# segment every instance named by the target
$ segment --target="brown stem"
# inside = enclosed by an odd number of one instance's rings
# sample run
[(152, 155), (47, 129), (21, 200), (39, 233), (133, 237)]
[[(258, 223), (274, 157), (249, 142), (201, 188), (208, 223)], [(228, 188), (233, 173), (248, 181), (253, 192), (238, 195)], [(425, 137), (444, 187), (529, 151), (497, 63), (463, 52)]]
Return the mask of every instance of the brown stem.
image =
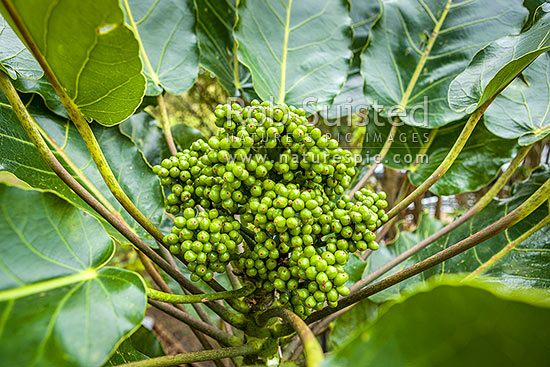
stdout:
[(261, 342), (253, 341), (243, 345), (233, 347), (223, 348), (212, 350), (193, 352), (159, 357), (132, 362), (123, 364), (118, 366), (125, 367), (166, 367), (175, 366), (186, 363), (207, 361), (238, 356), (244, 356), (254, 354), (259, 352), (261, 348)]
[(158, 95), (157, 99), (160, 111), (161, 121), (166, 141), (171, 155), (174, 156), (177, 154), (177, 149), (175, 145), (171, 131), (171, 129), (166, 106), (163, 95), (162, 93)]
[(173, 306), (159, 301), (151, 300), (147, 300), (151, 305), (169, 315), (200, 331), (216, 340), (224, 345), (233, 346), (240, 344), (242, 342), (241, 338), (226, 333), (215, 327), (205, 323), (192, 317), (188, 314)]
[(550, 215), (547, 216), (534, 226), (513, 241), (508, 244), (501, 250), (467, 276), (464, 280), (472, 279), (476, 277), (485, 271), (493, 265), (499, 260), (511, 251), (520, 243), (548, 224), (550, 221)]

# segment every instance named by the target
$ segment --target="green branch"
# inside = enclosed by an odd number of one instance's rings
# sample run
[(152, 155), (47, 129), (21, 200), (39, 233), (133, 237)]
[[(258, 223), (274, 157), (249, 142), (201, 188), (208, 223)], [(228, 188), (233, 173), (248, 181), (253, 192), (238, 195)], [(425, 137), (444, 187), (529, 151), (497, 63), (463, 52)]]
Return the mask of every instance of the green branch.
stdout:
[(180, 295), (162, 292), (151, 288), (147, 288), (147, 295), (149, 299), (170, 303), (180, 304), (195, 303), (201, 303), (218, 300), (232, 298), (238, 298), (247, 296), (255, 290), (255, 286), (249, 282), (239, 289), (231, 291), (191, 295)]
[(266, 324), (268, 320), (274, 317), (279, 317), (286, 321), (298, 335), (303, 344), (306, 360), (306, 367), (318, 367), (324, 359), (324, 354), (322, 349), (314, 334), (303, 320), (299, 316), (287, 309), (283, 308), (273, 308), (262, 313), (259, 317), (259, 324)]
[(235, 346), (241, 343), (242, 339), (227, 333), (211, 325), (192, 317), (185, 312), (171, 305), (161, 302), (149, 299), (148, 301), (151, 305), (169, 315), (197, 330), (211, 337), (224, 345), (231, 346)]
[(255, 340), (240, 346), (203, 351), (164, 356), (138, 361), (122, 364), (118, 366), (125, 367), (168, 367), (191, 363), (215, 360), (225, 358), (249, 355), (257, 353), (260, 351), (262, 343)]
[(177, 150), (172, 134), (166, 106), (163, 95), (162, 93), (158, 95), (157, 99), (160, 111), (161, 120), (161, 124), (163, 129), (165, 138), (171, 155), (174, 156), (177, 154)]

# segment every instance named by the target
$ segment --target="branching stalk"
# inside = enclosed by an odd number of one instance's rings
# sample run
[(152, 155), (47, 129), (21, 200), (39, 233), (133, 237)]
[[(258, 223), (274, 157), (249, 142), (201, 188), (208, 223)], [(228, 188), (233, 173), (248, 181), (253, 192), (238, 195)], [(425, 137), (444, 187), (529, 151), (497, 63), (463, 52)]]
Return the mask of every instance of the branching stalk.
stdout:
[(180, 304), (195, 303), (201, 303), (230, 298), (238, 298), (247, 296), (254, 291), (255, 287), (252, 283), (247, 283), (241, 288), (236, 290), (206, 294), (186, 295), (180, 295), (162, 292), (149, 288), (147, 290), (147, 295), (149, 299), (155, 300), (168, 303)]
[[(137, 251), (139, 258), (148, 274), (150, 275), (154, 283), (161, 289), (166, 292), (171, 292), (171, 290), (153, 264), (148, 257), (141, 252)], [(190, 329), (204, 349), (209, 350), (213, 349), (213, 346), (207, 338), (199, 331), (191, 327)], [(214, 361), (216, 367), (224, 367), (224, 365), (219, 361)], [(186, 312), (182, 305), (177, 305), (182, 312)]]
[(151, 305), (167, 314), (200, 331), (216, 340), (224, 345), (231, 346), (236, 346), (242, 342), (241, 338), (229, 334), (213, 326), (192, 317), (188, 314), (171, 305), (155, 300), (149, 299), (148, 301)]
[(249, 355), (257, 353), (261, 348), (261, 343), (258, 341), (253, 341), (240, 346), (216, 349), (214, 350), (202, 351), (165, 356), (127, 363), (118, 366), (123, 367), (166, 367), (175, 366), (187, 363), (201, 362), (233, 357)]
[(299, 316), (287, 309), (283, 308), (273, 308), (261, 314), (258, 321), (262, 324), (265, 324), (270, 318), (279, 317), (286, 321), (298, 335), (303, 344), (306, 358), (306, 367), (318, 367), (324, 359), (323, 351), (315, 336), (306, 324)]

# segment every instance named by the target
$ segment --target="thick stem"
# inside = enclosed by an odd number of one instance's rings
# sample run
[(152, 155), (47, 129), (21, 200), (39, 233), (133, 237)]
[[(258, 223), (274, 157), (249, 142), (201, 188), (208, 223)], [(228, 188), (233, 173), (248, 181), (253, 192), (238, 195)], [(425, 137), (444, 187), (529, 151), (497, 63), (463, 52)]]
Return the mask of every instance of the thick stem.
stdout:
[(447, 172), (462, 150), (478, 122), (482, 117), (484, 112), (496, 96), (497, 95), (480, 107), (470, 116), (457, 140), (443, 161), (427, 179), (402, 201), (395, 206), (387, 213), (390, 219), (406, 208), (418, 197), (424, 193), (438, 180)]
[(226, 273), (233, 289), (238, 289), (242, 287), (242, 285), (240, 281), (237, 276), (233, 273), (233, 269), (231, 265), (232, 264), (228, 264), (226, 269)]
[(158, 95), (157, 99), (160, 110), (161, 122), (163, 129), (165, 138), (171, 155), (174, 156), (177, 154), (177, 149), (174, 142), (172, 134), (166, 106), (163, 95), (162, 93)]
[(237, 298), (244, 297), (253, 292), (255, 288), (252, 283), (248, 283), (241, 288), (236, 290), (230, 291), (211, 293), (191, 295), (180, 295), (158, 291), (150, 288), (147, 289), (147, 295), (149, 299), (155, 300), (168, 303), (180, 304), (193, 303), (199, 303), (230, 298)]
[(531, 196), (522, 204), (517, 208), (499, 220), (484, 229), (479, 231), (463, 240), (439, 252), (416, 264), (394, 274), (370, 286), (340, 300), (336, 308), (326, 308), (309, 316), (306, 322), (310, 323), (321, 319), (339, 310), (356, 303), (370, 296), (386, 289), (416, 275), (453, 257), (477, 245), (514, 225), (526, 217), (546, 201), (550, 195), (550, 178)]
[(484, 209), (493, 199), (509, 180), (512, 175), (517, 169), (529, 151), (532, 146), (528, 146), (521, 149), (505, 171), (501, 175), (493, 185), (481, 199), (471, 208), (461, 216), (438, 231), (429, 236), (420, 242), (399, 255), (355, 284), (352, 286), (352, 292), (362, 288), (375, 280), (437, 240), (441, 238), (472, 218)]
[(242, 342), (241, 338), (229, 334), (224, 332), (219, 329), (204, 322), (196, 319), (192, 317), (188, 314), (171, 305), (161, 302), (149, 299), (148, 302), (153, 306), (158, 309), (192, 327), (211, 337), (224, 345), (233, 346), (240, 344)]
[[(202, 293), (203, 292), (188, 279), (176, 268), (171, 266), (161, 257), (145, 243), (124, 223), (116, 216), (108, 210), (75, 179), (61, 164), (54, 155), (36, 127), (36, 123), (30, 115), (10, 81), (7, 75), (0, 72), (0, 87), (3, 91), (31, 140), (44, 160), (56, 174), (62, 180), (83, 200), (136, 247), (187, 290), (194, 294)], [(205, 304), (226, 321), (231, 320), (242, 327), (246, 327), (246, 320), (244, 316), (232, 313), (214, 302), (209, 302)]]
[(159, 357), (132, 362), (123, 364), (118, 366), (125, 367), (165, 367), (176, 366), (181, 364), (188, 363), (208, 361), (239, 356), (243, 356), (258, 353), (261, 348), (261, 343), (257, 341), (253, 341), (243, 345), (234, 347), (222, 348), (213, 350), (193, 352)]
[(299, 316), (287, 309), (283, 308), (273, 308), (261, 314), (258, 321), (262, 324), (265, 324), (270, 318), (279, 317), (286, 321), (298, 335), (301, 340), (304, 347), (307, 367), (318, 367), (324, 359), (324, 354), (321, 346), (313, 333), (306, 324)]
[(467, 281), (476, 277), (485, 271), (493, 265), (503, 257), (511, 251), (520, 243), (548, 224), (550, 223), (550, 214), (534, 226), (510, 243), (484, 263), (471, 273), (463, 280)]

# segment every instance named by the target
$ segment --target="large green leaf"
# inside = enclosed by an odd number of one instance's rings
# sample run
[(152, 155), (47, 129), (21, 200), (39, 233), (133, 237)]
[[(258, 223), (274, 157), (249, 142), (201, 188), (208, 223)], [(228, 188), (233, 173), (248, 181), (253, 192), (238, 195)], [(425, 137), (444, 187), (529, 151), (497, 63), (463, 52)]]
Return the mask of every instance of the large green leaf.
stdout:
[(1, 15), (0, 17), (0, 70), (4, 71), (13, 79), (17, 79), (19, 75), (27, 79), (39, 79), (43, 74), (41, 67), (10, 27)]
[[(550, 245), (547, 234), (550, 228), (547, 226), (525, 240), (486, 271), (480, 278), (487, 281), (503, 283), (509, 286), (531, 288), (529, 287), (550, 288), (550, 270), (548, 266), (548, 249)], [(394, 298), (411, 285), (437, 275), (462, 273), (466, 274), (475, 270), (503, 248), (534, 226), (549, 213), (549, 205), (543, 205), (526, 218), (506, 231), (495, 236), (467, 251), (408, 280), (375, 295), (371, 299), (378, 301)], [(520, 205), (550, 177), (550, 168), (540, 169), (533, 171), (529, 179), (514, 186), (513, 196), (507, 199), (492, 201), (485, 209), (450, 233), (421, 251), (392, 270), (390, 274), (412, 265), (464, 239), (474, 233), (485, 228)], [(369, 258), (368, 272), (376, 269), (441, 228), (442, 224), (428, 215), (423, 215), (418, 228), (414, 233), (400, 232), (395, 242), (374, 252)]]
[(331, 351), (339, 350), (349, 339), (354, 337), (358, 332), (358, 325), (363, 325), (372, 322), (376, 319), (379, 308), (377, 304), (367, 299), (359, 303), (338, 317), (333, 324), (329, 336), (329, 347)]
[(104, 267), (114, 253), (114, 244), (95, 219), (52, 193), (25, 190), (0, 184), (0, 318), (0, 351), (3, 366), (89, 366), (100, 365), (105, 361), (120, 339), (140, 325), (146, 307), (145, 286), (140, 276), (127, 270)]
[[(423, 1), (403, 0), (393, 0), (383, 2), (384, 8), (380, 21), (372, 28), (370, 45), (363, 52), (362, 71), (365, 78), (365, 91), (367, 99), (370, 103), (385, 106), (387, 110), (394, 106), (404, 106), (406, 114), (399, 117), (408, 125), (427, 124), (422, 127), (434, 128), (455, 121), (464, 115), (450, 110), (445, 97), (451, 80), (464, 69), (475, 52), (492, 40), (519, 32), (527, 13), (520, 0), (497, 0), (493, 1), (479, 0), (464, 1), (452, 3), (448, 0), (427, 0)], [(429, 112), (429, 121), (421, 121), (426, 108)], [(435, 37), (432, 50), (426, 49), (431, 37)], [(441, 27), (439, 32), (434, 31), (439, 23)], [(446, 6), (451, 3), (447, 13)], [(423, 56), (427, 62), (422, 64)]]
[(550, 48), (550, 14), (546, 14), (529, 30), (519, 35), (505, 37), (493, 42), (476, 54), (467, 68), (453, 80), (449, 87), (449, 104), (454, 111), (465, 111), (469, 114), (496, 95), (514, 79), (540, 55)]
[[(134, 115), (119, 125), (121, 132), (133, 140), (137, 147), (140, 149), (148, 163), (153, 166), (160, 164), (163, 159), (170, 157), (170, 154), (162, 128), (161, 124), (149, 114), (143, 111)], [(172, 135), (177, 147), (181, 150), (189, 148), (192, 143), (203, 136), (200, 131), (184, 124), (178, 124), (171, 126)]]
[(128, 338), (122, 342), (118, 348), (105, 365), (106, 366), (116, 366), (125, 363), (157, 357), (164, 355), (161, 343), (152, 332), (143, 326), (142, 326)]
[(376, 20), (381, 16), (382, 8), (381, 0), (369, 1), (354, 0), (350, 2), (351, 7), (350, 11), (350, 15), (352, 19), (353, 41), (352, 47), (353, 51), (353, 55), (351, 63), (351, 67), (348, 73), (346, 81), (340, 92), (335, 98), (331, 106), (326, 109), (321, 111), (323, 117), (331, 119), (358, 113), (361, 108), (366, 108), (368, 105), (363, 93), (364, 80), (361, 74), (361, 54), (364, 48), (367, 44), (370, 29)]
[[(196, 32), (199, 43), (201, 65), (215, 75), (220, 83), (226, 90), (230, 96), (240, 96), (250, 100), (258, 97), (253, 90), (250, 70), (238, 61), (238, 57), (234, 56), (237, 46), (233, 36), (233, 30), (236, 20), (236, 0), (230, 0), (215, 1), (211, 0), (195, 0), (197, 15), (197, 27)], [(235, 69), (235, 63), (237, 63), (237, 69)], [(238, 78), (238, 86), (236, 82)]]
[(546, 137), (550, 132), (550, 116), (549, 112), (550, 106), (550, 55), (546, 52), (533, 62), (523, 73), (523, 78), (516, 78), (494, 101), (485, 112), (485, 124), (492, 133), (503, 138), (512, 139), (518, 138), (519, 145), (530, 145)]
[(235, 29), (235, 36), (238, 42), (239, 59), (251, 70), (255, 90), (262, 99), (267, 100), (274, 97), (276, 102), (284, 102), (295, 105), (302, 105), (307, 97), (315, 98), (319, 105), (329, 104), (339, 92), (345, 81), (352, 53), (350, 49), (351, 39), (350, 19), (346, 2), (342, 0), (288, 0), (286, 1), (240, 1), (238, 12), (238, 23)]
[(122, 0), (129, 24), (133, 29), (141, 44), (141, 54), (144, 65), (144, 72), (147, 78), (147, 95), (158, 95), (164, 90), (176, 95), (185, 93), (191, 87), (198, 73), (199, 52), (197, 44), (197, 39), (194, 33), (195, 21), (195, 13), (192, 1)]
[[(478, 190), (490, 183), (500, 171), (501, 166), (511, 161), (515, 155), (517, 148), (515, 140), (506, 140), (493, 135), (484, 126), (480, 125), (476, 129), (448, 171), (430, 188), (431, 192), (437, 195), (453, 195), (464, 192), (473, 192)], [(427, 152), (427, 162), (420, 164), (409, 173), (408, 178), (415, 186), (419, 186), (431, 175), (444, 159), (463, 127), (464, 123), (458, 123), (439, 129)]]
[(443, 285), (430, 290), (417, 293), (400, 303), (395, 304), (371, 326), (363, 324), (359, 326), (360, 333), (326, 361), (324, 365), (333, 367), (380, 366), (396, 367), (457, 366), (541, 366), (548, 365), (547, 342), (550, 337), (550, 329), (542, 326), (550, 324), (550, 309), (547, 304), (531, 303), (525, 294), (506, 298), (478, 287)]
[(36, 57), (42, 58), (68, 97), (76, 106), (84, 116), (105, 125), (113, 125), (122, 121), (132, 114), (141, 102), (145, 87), (145, 79), (141, 72), (142, 66), (139, 57), (139, 45), (132, 32), (124, 23), (124, 15), (117, 0), (78, 1), (64, 0), (57, 1), (29, 0), (2, 0), (0, 9), (12, 26), (16, 22), (20, 28), (15, 28), (19, 34), (25, 34), (25, 42), (36, 47)]
[[(36, 121), (40, 126), (46, 139), (50, 142), (57, 157), (74, 177), (93, 193), (102, 203), (111, 205), (124, 219), (135, 232), (145, 239), (151, 238), (126, 212), (111, 194), (91, 158), (85, 144), (74, 126), (62, 118), (54, 115), (39, 104), (33, 103), (29, 108)], [(107, 159), (123, 188), (130, 198), (153, 223), (160, 223), (163, 215), (163, 200), (162, 193), (158, 180), (142, 157), (137, 147), (125, 136), (116, 129), (108, 128), (93, 124), (92, 128)], [(11, 109), (6, 103), (3, 96), (0, 92), (0, 168), (12, 172), (19, 178), (35, 188), (55, 191), (74, 204), (96, 215), (94, 211), (77, 196), (69, 187), (65, 185), (45, 163), (32, 143)], [(127, 243), (126, 239), (118, 234), (112, 227), (106, 226), (109, 233), (123, 243)]]

